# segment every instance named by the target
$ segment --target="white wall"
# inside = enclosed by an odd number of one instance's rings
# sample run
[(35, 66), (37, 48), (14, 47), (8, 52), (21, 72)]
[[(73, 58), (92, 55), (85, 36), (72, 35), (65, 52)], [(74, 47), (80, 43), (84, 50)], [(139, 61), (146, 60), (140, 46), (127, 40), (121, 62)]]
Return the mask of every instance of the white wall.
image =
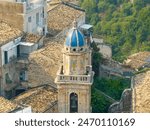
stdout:
[(8, 63), (11, 59), (10, 58), (14, 56), (15, 57), (17, 57), (17, 46), (16, 45), (19, 41), (20, 43), (21, 37), (18, 38), (13, 41), (10, 41), (10, 42), (2, 46), (1, 49), (2, 63), (1, 61), (2, 65), (6, 64), (4, 62), (4, 51), (8, 51)]
[[(28, 1), (24, 0), (27, 2), (23, 2), (21, 1), (23, 0), (17, 0), (19, 3), (22, 2), (23, 6), (24, 8), (23, 15), (22, 13), (24, 20), (23, 27), (23, 31), (26, 32), (36, 34), (38, 34), (39, 30), (41, 30), (41, 35), (43, 35), (43, 28), (45, 28), (45, 32), (44, 34), (48, 33), (47, 32), (47, 22), (46, 23), (45, 25), (43, 21), (47, 21), (47, 7), (46, 0), (26, 0)], [(39, 20), (41, 24), (41, 29), (37, 29), (38, 25), (36, 23), (36, 13), (38, 13), (38, 11), (40, 15), (39, 19), (40, 18)], [(16, 0), (1, 0), (0, 1), (16, 2), (17, 1)], [(32, 16), (30, 17), (32, 17), (32, 21), (30, 24), (28, 21), (28, 17)], [(43, 16), (41, 15), (43, 12), (43, 8), (44, 10), (44, 19)]]
[[(29, 11), (28, 8), (24, 15), (25, 20), (24, 23), (24, 31), (30, 33), (38, 34), (39, 30), (41, 30), (41, 36), (43, 33), (43, 29), (45, 26), (45, 32), (47, 32), (47, 26), (48, 25), (44, 24), (44, 19), (46, 19), (47, 19), (47, 11), (46, 4), (44, 4), (42, 0), (33, 1), (31, 0), (31, 3), (34, 2), (34, 6), (31, 6), (31, 8)], [(39, 21), (40, 25), (37, 24), (36, 21), (36, 14), (39, 13)], [(31, 22), (28, 21), (28, 18), (31, 17)], [(44, 9), (44, 18), (43, 17), (43, 7)], [(39, 27), (42, 29), (38, 29), (38, 27)]]
[(32, 113), (31, 107), (26, 107), (22, 109), (15, 112), (16, 113)]
[(84, 24), (85, 24), (85, 14), (81, 16), (77, 19), (78, 27)]
[(45, 0), (30, 0), (32, 4), (33, 3), (40, 4)]
[[(36, 33), (37, 31), (38, 24), (37, 26), (36, 22), (36, 14), (39, 13), (39, 23), (43, 24), (42, 21), (43, 23), (43, 18), (41, 18), (42, 12), (42, 8), (37, 8), (39, 9), (34, 10), (31, 12), (25, 15), (25, 24), (26, 22), (25, 32), (32, 33)], [(28, 21), (28, 18), (31, 17), (31, 22)]]
[(20, 45), (20, 53), (23, 54), (29, 54), (34, 51), (37, 50), (38, 46), (38, 44), (33, 44), (32, 46), (28, 46)]

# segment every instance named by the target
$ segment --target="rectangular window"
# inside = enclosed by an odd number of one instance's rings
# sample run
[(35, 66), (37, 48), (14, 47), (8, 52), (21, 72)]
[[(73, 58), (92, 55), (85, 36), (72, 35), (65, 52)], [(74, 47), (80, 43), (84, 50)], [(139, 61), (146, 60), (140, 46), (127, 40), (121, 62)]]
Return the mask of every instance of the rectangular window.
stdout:
[(44, 19), (44, 7), (42, 13)]
[(38, 26), (39, 22), (39, 13), (36, 13), (36, 23)]
[(4, 51), (4, 63), (7, 64), (8, 62), (8, 51)]
[(27, 81), (27, 71), (21, 71), (20, 74), (20, 81)]
[(5, 75), (5, 80), (6, 84), (11, 84), (12, 83), (12, 79), (11, 81), (9, 74), (7, 72)]
[(32, 19), (31, 17), (32, 16), (28, 17), (28, 22), (31, 23)]

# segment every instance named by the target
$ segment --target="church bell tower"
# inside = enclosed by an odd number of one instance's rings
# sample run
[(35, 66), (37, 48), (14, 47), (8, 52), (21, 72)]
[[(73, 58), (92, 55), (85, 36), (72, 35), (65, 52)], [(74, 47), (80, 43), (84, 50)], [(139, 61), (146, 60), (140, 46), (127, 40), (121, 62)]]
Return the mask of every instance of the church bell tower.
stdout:
[(57, 84), (58, 92), (58, 112), (63, 113), (87, 113), (91, 112), (91, 86), (93, 82), (93, 78), (94, 72), (92, 71), (91, 60), (91, 52), (92, 52), (89, 46), (85, 41), (83, 34), (81, 33), (77, 27), (77, 25), (75, 21), (73, 27), (69, 32), (64, 45), (63, 52), (63, 63), (57, 73), (57, 78), (56, 76), (55, 83)]

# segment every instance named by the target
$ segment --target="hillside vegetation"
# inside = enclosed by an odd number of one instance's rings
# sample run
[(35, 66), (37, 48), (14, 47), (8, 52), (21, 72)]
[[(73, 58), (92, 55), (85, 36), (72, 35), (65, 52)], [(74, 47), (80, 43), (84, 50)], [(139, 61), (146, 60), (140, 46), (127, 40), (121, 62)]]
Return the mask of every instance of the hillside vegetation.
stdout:
[[(122, 61), (129, 55), (135, 53), (139, 51), (150, 51), (150, 0), (80, 0), (80, 6), (86, 10), (87, 22), (94, 25), (94, 35), (104, 39), (105, 43), (112, 45), (113, 53), (113, 57), (115, 60)], [(115, 101), (119, 101), (122, 93), (124, 89), (129, 88), (131, 83), (130, 79), (118, 78), (119, 77), (101, 78), (99, 76), (99, 66), (103, 59), (102, 55), (99, 53), (99, 49), (97, 48), (95, 43), (92, 44), (93, 51), (92, 55), (93, 59), (92, 65), (95, 72), (94, 82), (92, 86), (92, 112), (107, 112), (110, 105)]]
[(113, 58), (119, 61), (123, 61), (127, 56), (133, 53), (140, 51), (150, 51), (150, 0), (80, 0), (80, 6), (84, 9), (86, 10), (87, 16), (87, 22), (89, 22), (94, 25), (94, 35), (99, 35), (97, 36), (103, 38), (105, 42), (112, 45), (113, 49)]
[(108, 77), (102, 78), (100, 78), (99, 75), (99, 67), (102, 62), (103, 62), (103, 58), (101, 54), (99, 52), (99, 47), (98, 49), (95, 43), (93, 43), (91, 47), (92, 47), (92, 59), (95, 59), (93, 60), (92, 61), (92, 66), (93, 70), (95, 73), (94, 78), (94, 82), (92, 86), (92, 93), (91, 98), (92, 112), (95, 113), (104, 113), (108, 112), (109, 106), (115, 101), (119, 101), (121, 97), (121, 95), (124, 90), (124, 89), (129, 88), (130, 84), (130, 79), (127, 79), (116, 77), (115, 76), (107, 78)]

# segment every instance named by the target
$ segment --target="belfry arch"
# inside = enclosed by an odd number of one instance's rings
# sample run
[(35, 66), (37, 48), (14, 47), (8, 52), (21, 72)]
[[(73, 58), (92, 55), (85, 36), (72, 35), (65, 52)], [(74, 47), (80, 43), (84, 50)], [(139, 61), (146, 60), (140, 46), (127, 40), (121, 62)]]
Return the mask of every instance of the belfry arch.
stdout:
[(73, 93), (70, 94), (70, 113), (77, 113), (78, 111), (78, 95), (77, 94), (73, 92)]

